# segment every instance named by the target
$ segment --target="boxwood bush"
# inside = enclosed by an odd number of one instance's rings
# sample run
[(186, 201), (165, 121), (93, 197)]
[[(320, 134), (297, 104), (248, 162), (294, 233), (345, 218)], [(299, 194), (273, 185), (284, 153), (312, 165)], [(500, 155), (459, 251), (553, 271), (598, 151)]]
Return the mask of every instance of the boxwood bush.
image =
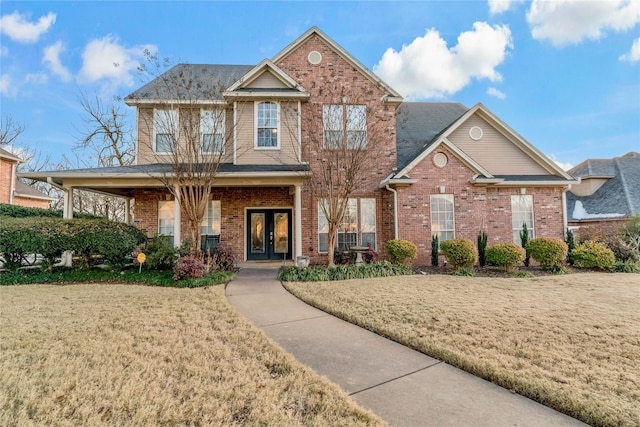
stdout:
[(321, 266), (305, 267), (292, 266), (281, 270), (278, 276), (278, 280), (289, 282), (311, 282), (322, 281), (343, 280), (363, 278), (382, 277), (413, 274), (413, 270), (409, 267), (401, 264), (395, 264), (384, 261), (379, 263), (363, 264), (359, 266), (339, 265), (332, 267)]
[(513, 243), (502, 243), (504, 244), (499, 244), (489, 247), (486, 251), (486, 261), (489, 265), (500, 266), (503, 270), (508, 271), (512, 270), (514, 266), (524, 261), (526, 256), (526, 252), (524, 248)]
[(615, 256), (612, 250), (604, 244), (588, 240), (576, 246), (572, 251), (570, 257), (572, 262), (576, 267), (585, 268), (598, 268), (602, 270), (611, 270), (616, 262)]
[(528, 241), (526, 249), (533, 259), (537, 261), (545, 270), (552, 270), (561, 265), (562, 261), (566, 259), (568, 251), (568, 246), (563, 240), (555, 238), (545, 237), (541, 237)]
[(388, 240), (386, 244), (386, 249), (390, 259), (392, 263), (403, 264), (410, 264), (412, 260), (416, 258), (417, 253), (417, 249), (414, 243), (406, 240), (398, 239)]
[(478, 261), (478, 252), (473, 242), (467, 239), (458, 238), (458, 239), (445, 240), (440, 243), (440, 248), (453, 269), (457, 269), (465, 267), (468, 268), (473, 267)]

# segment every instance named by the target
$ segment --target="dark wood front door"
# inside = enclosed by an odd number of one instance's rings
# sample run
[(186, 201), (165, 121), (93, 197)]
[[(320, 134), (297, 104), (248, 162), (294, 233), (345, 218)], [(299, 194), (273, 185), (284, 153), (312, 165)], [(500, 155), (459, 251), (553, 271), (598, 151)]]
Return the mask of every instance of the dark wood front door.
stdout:
[(255, 209), (247, 211), (247, 260), (274, 260), (291, 259), (292, 246), (291, 242), (292, 228), (292, 214), (291, 209)]

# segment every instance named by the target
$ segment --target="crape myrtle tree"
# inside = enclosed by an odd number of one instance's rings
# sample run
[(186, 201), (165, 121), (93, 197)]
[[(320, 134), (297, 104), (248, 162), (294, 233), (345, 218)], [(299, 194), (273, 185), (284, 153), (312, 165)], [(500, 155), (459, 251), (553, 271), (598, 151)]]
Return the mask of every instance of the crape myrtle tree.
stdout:
[[(345, 233), (357, 233), (357, 230), (348, 229), (344, 220), (347, 215), (356, 215), (349, 208), (349, 197), (371, 184), (371, 171), (378, 168), (379, 162), (388, 149), (392, 135), (389, 128), (390, 123), (381, 115), (376, 115), (369, 109), (365, 91), (361, 88), (344, 85), (339, 79), (324, 85), (321, 102), (313, 102), (309, 104), (309, 114), (303, 114), (301, 121), (302, 129), (308, 140), (305, 149), (305, 155), (309, 161), (311, 175), (305, 184), (313, 197), (318, 203), (320, 211), (326, 219), (328, 246), (328, 265), (333, 267), (338, 231)], [(352, 224), (358, 221), (347, 221)]]
[(139, 149), (151, 154), (160, 167), (153, 174), (179, 202), (182, 215), (186, 221), (191, 254), (200, 258), (201, 225), (219, 168), (228, 154), (225, 149), (225, 141), (232, 141), (233, 129), (230, 120), (226, 120), (233, 112), (227, 108), (222, 96), (227, 85), (205, 67), (181, 64), (169, 69), (169, 61), (147, 51), (145, 64), (140, 66), (140, 72), (152, 81), (144, 87), (155, 100), (153, 117), (142, 118), (150, 130), (150, 138), (139, 138)]

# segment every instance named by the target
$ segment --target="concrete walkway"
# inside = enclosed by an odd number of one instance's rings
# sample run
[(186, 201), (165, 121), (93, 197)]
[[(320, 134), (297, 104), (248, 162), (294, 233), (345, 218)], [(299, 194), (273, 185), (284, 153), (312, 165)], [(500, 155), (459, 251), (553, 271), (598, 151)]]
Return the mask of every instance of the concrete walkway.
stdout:
[(228, 300), (235, 308), (299, 361), (340, 386), (360, 405), (369, 409), (394, 426), (586, 426), (579, 421), (420, 353), (327, 314), (308, 305), (289, 294), (276, 279), (277, 268), (243, 268), (234, 281), (229, 284), (226, 291)]

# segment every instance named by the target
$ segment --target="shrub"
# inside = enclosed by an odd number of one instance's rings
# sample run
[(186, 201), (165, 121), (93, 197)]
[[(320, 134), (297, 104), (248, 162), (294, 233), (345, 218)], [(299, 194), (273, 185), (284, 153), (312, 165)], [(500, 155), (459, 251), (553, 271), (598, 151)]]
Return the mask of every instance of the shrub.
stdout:
[(571, 254), (572, 263), (577, 267), (584, 268), (598, 268), (602, 270), (611, 270), (615, 263), (615, 257), (613, 251), (606, 246), (605, 244), (591, 241), (585, 241), (584, 243), (577, 245)]
[(561, 265), (561, 262), (566, 259), (568, 248), (566, 243), (562, 240), (555, 238), (541, 237), (529, 241), (526, 248), (532, 258), (538, 262), (544, 270), (549, 270)]
[(495, 245), (487, 249), (486, 254), (486, 262), (491, 265), (499, 266), (506, 271), (510, 271), (514, 266), (524, 261), (526, 256), (526, 252), (525, 249), (513, 243), (504, 243)]
[(486, 263), (486, 257), (487, 243), (488, 237), (486, 232), (483, 231), (478, 234), (477, 241), (478, 254), (479, 258), (479, 263), (480, 267), (484, 267)]
[(523, 225), (522, 229), (519, 234), (521, 245), (521, 247), (525, 249), (526, 253), (525, 256), (524, 265), (529, 268), (530, 260), (530, 254), (528, 248), (529, 237), (528, 230), (526, 223), (523, 223)]
[(475, 273), (472, 268), (464, 267), (463, 268), (459, 268), (455, 270), (451, 273), (451, 275), (456, 276), (460, 276), (471, 277), (475, 276)]
[(616, 260), (623, 262), (636, 262), (640, 261), (640, 251), (636, 250), (629, 244), (617, 235), (609, 235), (604, 237), (603, 241), (613, 252)]
[(289, 282), (308, 282), (338, 280), (344, 280), (360, 278), (383, 277), (402, 275), (413, 274), (413, 270), (410, 267), (399, 264), (393, 264), (386, 261), (377, 263), (365, 264), (360, 266), (338, 265), (331, 267), (322, 266), (308, 267), (291, 266), (281, 270), (278, 276), (278, 280)]
[[(0, 216), (18, 218), (36, 217), (41, 218), (45, 217), (62, 218), (63, 214), (62, 210), (57, 210), (37, 208), (25, 207), (0, 203)], [(91, 214), (79, 212), (73, 212), (74, 219), (88, 219), (105, 218)]]
[(474, 244), (470, 240), (458, 238), (458, 239), (447, 240), (440, 243), (441, 250), (453, 269), (457, 269), (463, 267), (473, 267), (478, 260), (478, 251)]
[(575, 241), (573, 231), (569, 229), (566, 230), (566, 235), (565, 242), (567, 245), (568, 249), (567, 258), (567, 262), (572, 263), (571, 258), (571, 254), (572, 252), (575, 248)]
[(439, 264), (439, 238), (437, 234), (433, 234), (435, 235), (432, 235), (431, 248), (431, 265), (434, 266), (438, 266)]
[(628, 261), (619, 261), (614, 264), (612, 271), (623, 273), (640, 273), (640, 262)]
[(204, 264), (194, 256), (187, 255), (179, 258), (176, 262), (174, 268), (174, 272), (173, 279), (176, 281), (181, 280), (185, 278), (198, 278), (203, 277), (207, 274), (206, 267)]
[(143, 251), (147, 257), (146, 260), (147, 264), (150, 269), (163, 270), (168, 270), (173, 269), (176, 259), (176, 251), (171, 242), (170, 236), (161, 235), (157, 235), (147, 243), (146, 247)]
[(386, 245), (386, 250), (392, 262), (398, 264), (402, 264), (407, 265), (411, 263), (411, 260), (415, 259), (417, 254), (417, 249), (415, 244), (409, 241), (400, 239), (395, 239), (393, 240), (389, 240)]
[(222, 244), (218, 244), (211, 255), (209, 260), (214, 270), (219, 271), (227, 271), (231, 272), (235, 271), (236, 265), (236, 259), (234, 254), (232, 250), (228, 245)]
[(377, 263), (378, 261), (378, 255), (376, 251), (372, 247), (371, 243), (367, 243), (367, 251), (362, 254), (363, 261), (368, 264)]

